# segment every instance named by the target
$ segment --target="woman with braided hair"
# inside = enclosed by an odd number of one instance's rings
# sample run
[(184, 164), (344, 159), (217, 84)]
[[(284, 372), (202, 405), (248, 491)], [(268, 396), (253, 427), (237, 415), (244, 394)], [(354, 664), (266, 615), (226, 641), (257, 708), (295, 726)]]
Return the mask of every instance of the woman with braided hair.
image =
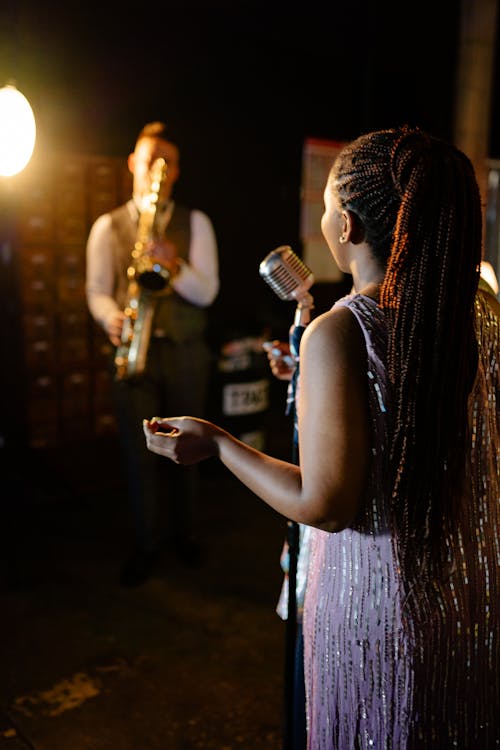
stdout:
[(325, 190), (322, 231), (341, 270), (352, 275), (355, 290), (309, 324), (301, 341), (298, 416), (300, 466), (272, 458), (241, 442), (214, 424), (190, 417), (145, 420), (144, 430), (149, 450), (187, 465), (215, 455), (254, 493), (286, 518), (311, 526), (309, 567), (303, 619), (309, 750), (493, 748), (500, 744), (499, 689), (499, 624), (500, 450), (499, 417), (500, 306), (496, 298), (478, 286), (482, 246), (482, 216), (478, 186), (470, 160), (453, 146), (414, 128), (403, 127), (368, 133), (345, 147), (334, 161)]

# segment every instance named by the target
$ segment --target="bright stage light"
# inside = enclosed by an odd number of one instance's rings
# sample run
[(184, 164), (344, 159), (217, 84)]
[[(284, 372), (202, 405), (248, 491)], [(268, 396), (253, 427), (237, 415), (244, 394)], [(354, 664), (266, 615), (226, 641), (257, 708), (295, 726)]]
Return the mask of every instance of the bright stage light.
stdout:
[(33, 111), (26, 97), (13, 84), (8, 84), (0, 89), (0, 176), (10, 177), (22, 171), (30, 161), (34, 148), (36, 136), (36, 126)]

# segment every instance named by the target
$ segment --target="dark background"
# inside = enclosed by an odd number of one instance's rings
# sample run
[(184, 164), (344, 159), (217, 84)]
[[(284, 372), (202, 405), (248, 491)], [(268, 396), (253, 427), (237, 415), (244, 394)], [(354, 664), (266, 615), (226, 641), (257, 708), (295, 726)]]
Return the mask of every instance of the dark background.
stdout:
[[(416, 4), (364, 2), (301, 2), (296, 8), (287, 3), (226, 0), (150, 3), (82, 2), (50, 3), (20, 0), (16, 3), (3, 3), (0, 12), (0, 79), (14, 78), (19, 89), (30, 99), (37, 119), (38, 137), (36, 148), (126, 157), (142, 124), (153, 119), (166, 119), (181, 147), (182, 171), (175, 197), (207, 212), (214, 222), (220, 249), (222, 288), (213, 310), (214, 321), (259, 328), (265, 320), (278, 329), (292, 313), (259, 278), (259, 262), (274, 246), (289, 244), (301, 254), (299, 220), (302, 146), (306, 137), (345, 140), (371, 129), (406, 123), (419, 125), (442, 137), (452, 138), (455, 81), (461, 4), (456, 0), (441, 0)], [(490, 157), (500, 157), (500, 138), (496, 108), (492, 117)], [(320, 308), (344, 290), (315, 287)]]
[[(425, 0), (420, 3), (348, 0), (268, 2), (107, 0), (0, 0), (0, 87), (12, 78), (34, 107), (38, 130), (36, 151), (126, 157), (145, 121), (166, 119), (180, 145), (182, 172), (175, 197), (209, 213), (216, 230), (220, 254), (221, 292), (211, 313), (213, 338), (260, 332), (265, 325), (284, 337), (293, 318), (294, 302), (282, 303), (259, 277), (258, 264), (272, 248), (286, 243), (301, 253), (299, 224), (303, 139), (347, 140), (371, 129), (409, 123), (450, 139), (452, 133), (460, 6), (458, 0)], [(2, 346), (4, 365), (0, 370), (0, 589), (1, 622), (0, 747), (61, 750), (239, 747), (243, 750), (278, 747), (281, 725), (285, 632), (275, 610), (282, 579), (279, 558), (286, 529), (285, 520), (260, 503), (220, 465), (207, 464), (197, 518), (208, 557), (201, 570), (185, 571), (167, 554), (154, 578), (138, 591), (118, 587), (118, 570), (128, 551), (124, 477), (115, 438), (81, 440), (82, 417), (74, 418), (82, 402), (78, 387), (63, 403), (62, 388), (51, 401), (47, 429), (57, 435), (47, 451), (24, 447), (40, 434), (24, 428), (23, 410), (42, 421), (41, 399), (25, 397), (23, 375), (10, 346)], [(286, 384), (272, 378), (271, 413), (247, 416), (265, 434), (269, 454), (289, 459), (291, 443), (291, 417), (285, 417)], [(56, 687), (81, 674), (100, 677), (102, 694), (54, 718), (40, 703), (21, 703), (26, 696), (50, 696)], [(22, 349), (17, 317), (10, 326), (11, 287), (2, 284), (3, 337)], [(350, 283), (316, 284), (312, 290), (318, 311), (331, 305)], [(500, 112), (494, 107), (490, 157), (500, 157)], [(69, 373), (55, 359), (41, 374), (58, 385)], [(81, 372), (93, 377), (100, 370), (85, 361)], [(212, 408), (221, 410), (221, 389), (218, 381)], [(226, 427), (236, 432), (242, 425), (238, 417)]]

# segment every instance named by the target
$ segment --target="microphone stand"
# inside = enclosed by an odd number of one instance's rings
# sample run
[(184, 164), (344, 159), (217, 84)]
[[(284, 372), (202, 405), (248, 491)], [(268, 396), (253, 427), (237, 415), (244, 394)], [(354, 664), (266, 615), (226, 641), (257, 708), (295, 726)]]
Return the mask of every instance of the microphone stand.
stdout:
[[(283, 750), (294, 750), (293, 735), (295, 710), (294, 701), (296, 684), (295, 667), (297, 640), (297, 599), (296, 595), (297, 567), (300, 543), (300, 530), (298, 522), (287, 520), (288, 566), (288, 599), (285, 641), (285, 673), (284, 677), (285, 693), (285, 726)], [(298, 430), (296, 408), (295, 404), (300, 361), (299, 357), (300, 341), (305, 329), (311, 318), (311, 311), (314, 306), (312, 296), (307, 292), (298, 301), (293, 324), (290, 330), (289, 337), (290, 350), (296, 362), (296, 367), (288, 388), (286, 414), (292, 414), (293, 422), (292, 460), (294, 464), (299, 464), (298, 445)]]

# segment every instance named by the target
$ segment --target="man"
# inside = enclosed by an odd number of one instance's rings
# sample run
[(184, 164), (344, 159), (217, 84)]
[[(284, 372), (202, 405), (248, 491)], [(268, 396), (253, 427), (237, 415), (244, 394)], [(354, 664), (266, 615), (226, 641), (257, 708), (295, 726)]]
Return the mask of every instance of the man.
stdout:
[[(141, 211), (151, 211), (152, 178), (151, 169), (157, 159), (165, 160), (164, 174), (154, 207), (155, 221), (151, 237), (141, 238), (144, 253), (159, 262), (168, 280), (166, 292), (148, 297), (154, 313), (143, 372), (132, 377), (114, 368), (114, 393), (133, 520), (134, 547), (121, 572), (121, 584), (128, 587), (139, 585), (149, 578), (165, 543), (171, 544), (180, 560), (188, 564), (199, 563), (199, 549), (192, 533), (191, 514), (196, 491), (196, 468), (169, 466), (169, 473), (165, 472), (166, 465), (144, 447), (142, 420), (145, 414), (192, 413), (202, 415), (205, 409), (211, 362), (210, 349), (205, 339), (206, 309), (214, 302), (219, 290), (218, 255), (216, 238), (211, 221), (205, 213), (182, 206), (173, 200), (172, 191), (180, 173), (178, 147), (161, 121), (146, 124), (139, 134), (133, 151), (128, 158), (128, 167), (133, 176), (133, 196), (127, 203), (99, 217), (91, 228), (87, 244), (87, 269), (86, 290), (89, 309), (93, 317), (104, 330), (114, 346), (123, 349), (122, 334), (123, 325), (135, 326), (125, 312), (131, 293), (126, 269), (132, 265), (132, 251), (137, 240)], [(168, 522), (166, 534), (162, 525), (166, 513)]]

